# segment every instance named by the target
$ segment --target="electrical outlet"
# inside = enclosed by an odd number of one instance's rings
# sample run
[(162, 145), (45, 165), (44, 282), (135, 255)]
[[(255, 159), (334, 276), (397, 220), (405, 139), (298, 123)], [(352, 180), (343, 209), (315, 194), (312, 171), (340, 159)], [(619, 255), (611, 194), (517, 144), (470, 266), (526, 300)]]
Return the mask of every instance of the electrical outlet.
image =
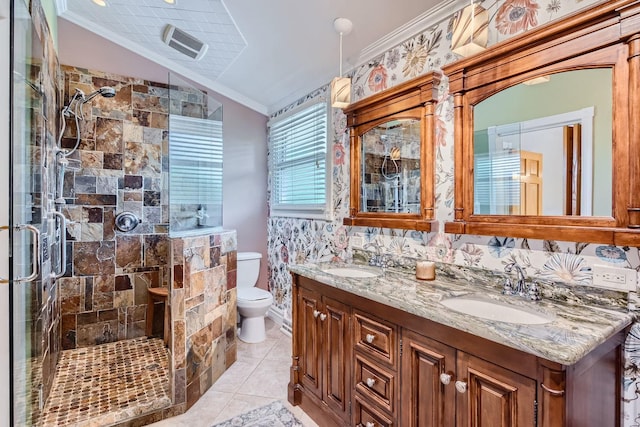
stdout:
[(363, 237), (359, 236), (351, 236), (350, 238), (351, 246), (354, 248), (362, 248), (363, 246)]
[(636, 270), (625, 268), (619, 268), (602, 265), (593, 265), (593, 286), (623, 291), (635, 291), (637, 284), (637, 274)]

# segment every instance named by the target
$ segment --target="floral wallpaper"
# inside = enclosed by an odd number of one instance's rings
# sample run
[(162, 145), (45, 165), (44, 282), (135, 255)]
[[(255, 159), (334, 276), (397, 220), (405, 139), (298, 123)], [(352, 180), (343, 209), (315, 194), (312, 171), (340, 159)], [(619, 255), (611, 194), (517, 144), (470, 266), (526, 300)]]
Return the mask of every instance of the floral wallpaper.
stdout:
[[(332, 112), (333, 196), (333, 221), (272, 217), (268, 221), (269, 286), (274, 296), (276, 308), (283, 311), (286, 327), (291, 315), (291, 279), (286, 266), (291, 263), (352, 259), (356, 242), (379, 249), (392, 256), (430, 259), (442, 262), (502, 271), (505, 265), (515, 260), (525, 269), (528, 276), (577, 284), (591, 284), (593, 264), (612, 265), (640, 270), (640, 248), (544, 240), (534, 240), (504, 236), (451, 235), (440, 232), (421, 232), (410, 230), (355, 227), (345, 227), (341, 222), (347, 214), (349, 201), (349, 144), (346, 118), (341, 111), (335, 108)], [(443, 66), (459, 58), (451, 51), (451, 35), (458, 13), (453, 13), (451, 17), (427, 28), (421, 33), (370, 60), (350, 73), (354, 100), (361, 99)], [(480, 2), (489, 12), (489, 45), (493, 44), (599, 2), (592, 0), (499, 0)], [(453, 219), (453, 102), (448, 91), (448, 82), (445, 77), (440, 85), (436, 115), (436, 218), (440, 224)], [(627, 339), (624, 381), (624, 427), (640, 427), (640, 376), (640, 325), (635, 325)], [(309, 99), (326, 95), (327, 85), (273, 115), (274, 118)]]

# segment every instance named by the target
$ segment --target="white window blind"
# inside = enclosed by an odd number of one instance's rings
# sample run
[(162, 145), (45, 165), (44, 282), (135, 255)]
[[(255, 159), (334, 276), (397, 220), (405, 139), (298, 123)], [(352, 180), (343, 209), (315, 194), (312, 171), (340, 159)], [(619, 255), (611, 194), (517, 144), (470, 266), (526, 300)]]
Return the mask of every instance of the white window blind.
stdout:
[(330, 187), (327, 183), (329, 162), (327, 161), (328, 119), (328, 106), (326, 99), (304, 107), (298, 111), (281, 119), (277, 119), (270, 126), (269, 138), (270, 146), (271, 200), (271, 208), (273, 216), (326, 217), (330, 215), (329, 201)]
[(190, 205), (206, 205), (210, 215), (220, 215), (221, 221), (222, 205), (223, 142), (222, 120), (210, 120), (174, 115), (170, 115), (169, 121), (170, 141), (169, 145), (170, 163), (169, 183), (170, 187), (170, 202), (173, 206), (177, 204)]
[(511, 206), (520, 206), (520, 158), (519, 151), (511, 152), (475, 155), (474, 183), (475, 214), (494, 214), (509, 215)]

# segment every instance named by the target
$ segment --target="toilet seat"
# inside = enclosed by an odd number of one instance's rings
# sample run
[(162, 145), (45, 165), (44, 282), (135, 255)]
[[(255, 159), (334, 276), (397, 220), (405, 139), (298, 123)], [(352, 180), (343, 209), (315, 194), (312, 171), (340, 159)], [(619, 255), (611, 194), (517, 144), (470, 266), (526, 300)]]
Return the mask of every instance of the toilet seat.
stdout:
[(254, 306), (271, 305), (273, 298), (272, 294), (265, 290), (258, 288), (253, 287), (251, 288), (237, 288), (237, 298), (238, 304), (246, 307), (250, 306)]

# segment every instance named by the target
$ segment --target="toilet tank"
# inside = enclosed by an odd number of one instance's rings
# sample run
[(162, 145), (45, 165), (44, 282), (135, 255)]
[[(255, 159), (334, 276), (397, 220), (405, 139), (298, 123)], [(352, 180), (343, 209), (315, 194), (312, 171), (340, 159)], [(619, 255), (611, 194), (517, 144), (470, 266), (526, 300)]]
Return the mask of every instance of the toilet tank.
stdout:
[(255, 286), (259, 275), (260, 265), (262, 254), (257, 252), (237, 252), (237, 288), (249, 288)]

